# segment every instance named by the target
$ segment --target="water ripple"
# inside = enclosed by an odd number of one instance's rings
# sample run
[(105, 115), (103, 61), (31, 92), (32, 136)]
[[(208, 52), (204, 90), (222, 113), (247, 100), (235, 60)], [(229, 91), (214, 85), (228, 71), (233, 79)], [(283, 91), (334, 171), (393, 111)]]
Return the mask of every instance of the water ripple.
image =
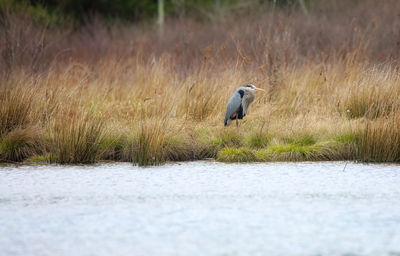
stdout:
[(170, 163), (163, 166), (140, 168), (127, 163), (111, 163), (88, 166), (43, 166), (11, 165), (0, 167), (0, 255), (324, 255), (400, 255), (400, 167), (396, 165), (369, 165), (340, 162), (227, 164), (210, 161)]

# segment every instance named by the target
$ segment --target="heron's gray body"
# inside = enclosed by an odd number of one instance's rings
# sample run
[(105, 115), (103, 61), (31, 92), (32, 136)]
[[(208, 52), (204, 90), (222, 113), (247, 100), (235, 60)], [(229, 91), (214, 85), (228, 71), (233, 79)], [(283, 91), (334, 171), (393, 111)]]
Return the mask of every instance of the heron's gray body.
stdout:
[(225, 118), (224, 123), (225, 126), (227, 126), (229, 122), (229, 120), (242, 119), (246, 114), (249, 106), (253, 101), (255, 97), (255, 93), (254, 88), (256, 88), (252, 85), (248, 85), (246, 86), (240, 87), (234, 92), (229, 101), (227, 105)]

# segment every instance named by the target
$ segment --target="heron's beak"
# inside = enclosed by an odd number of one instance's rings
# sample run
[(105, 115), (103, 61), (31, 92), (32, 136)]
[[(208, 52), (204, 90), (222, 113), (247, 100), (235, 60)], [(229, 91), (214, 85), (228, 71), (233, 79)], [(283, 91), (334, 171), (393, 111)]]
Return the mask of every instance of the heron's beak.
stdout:
[(258, 88), (257, 87), (253, 90), (257, 90), (265, 92), (265, 90), (264, 89)]

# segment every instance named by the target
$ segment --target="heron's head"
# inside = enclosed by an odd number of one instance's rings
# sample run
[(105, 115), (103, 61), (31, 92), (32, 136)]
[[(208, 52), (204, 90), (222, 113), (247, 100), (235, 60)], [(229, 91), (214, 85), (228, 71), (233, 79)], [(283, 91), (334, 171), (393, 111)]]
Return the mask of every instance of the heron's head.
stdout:
[(258, 91), (256, 90), (261, 91), (265, 92), (266, 91), (260, 88), (258, 88), (254, 85), (252, 84), (248, 84), (244, 87), (250, 89), (251, 90)]

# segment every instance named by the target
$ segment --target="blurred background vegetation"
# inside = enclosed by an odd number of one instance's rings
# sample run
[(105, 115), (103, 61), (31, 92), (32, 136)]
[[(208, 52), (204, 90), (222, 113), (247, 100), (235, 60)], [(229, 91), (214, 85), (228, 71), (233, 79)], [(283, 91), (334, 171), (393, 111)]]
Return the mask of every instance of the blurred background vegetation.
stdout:
[(140, 21), (153, 20), (160, 14), (158, 9), (161, 3), (164, 15), (170, 17), (194, 17), (200, 20), (208, 19), (222, 12), (232, 12), (246, 8), (253, 8), (262, 5), (269, 5), (275, 8), (300, 8), (302, 11), (307, 12), (307, 6), (312, 4), (313, 0), (100, 0), (96, 1), (86, 0), (0, 0), (0, 6), (14, 11), (22, 11), (27, 12), (32, 15), (35, 19), (51, 24), (56, 24), (62, 22), (71, 22), (75, 24), (81, 24), (86, 22), (94, 16), (99, 16), (106, 21), (111, 22), (117, 20), (123, 20), (136, 22)]

